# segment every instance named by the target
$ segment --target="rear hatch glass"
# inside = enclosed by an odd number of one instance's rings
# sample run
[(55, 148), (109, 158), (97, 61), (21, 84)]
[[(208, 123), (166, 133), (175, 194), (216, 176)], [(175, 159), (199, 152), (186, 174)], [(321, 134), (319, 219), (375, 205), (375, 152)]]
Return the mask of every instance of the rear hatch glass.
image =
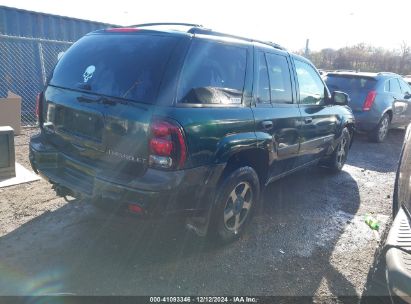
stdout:
[(50, 80), (50, 85), (77, 90), (84, 90), (107, 96), (122, 98), (138, 102), (151, 103), (155, 101), (165, 67), (169, 57), (177, 41), (176, 37), (158, 35), (132, 34), (123, 35), (115, 34), (93, 34), (84, 37), (77, 42), (66, 52), (57, 65)]
[(371, 90), (375, 87), (376, 80), (372, 78), (366, 77), (339, 75), (327, 75), (326, 80), (327, 85), (331, 91), (343, 91), (348, 93), (354, 91), (366, 90), (367, 91)]
[(325, 81), (328, 87), (331, 92), (336, 91), (342, 91), (349, 94), (351, 100), (350, 105), (354, 110), (361, 110), (362, 106), (369, 91), (374, 89), (377, 81), (374, 78), (351, 75), (339, 75), (327, 74)]
[(130, 171), (135, 176), (143, 173), (147, 164), (148, 148), (148, 126), (152, 117), (153, 108), (165, 69), (178, 38), (156, 34), (93, 34), (84, 37), (74, 44), (58, 62), (45, 93), (45, 105), (43, 111), (44, 122), (43, 126), (49, 139), (60, 151), (74, 159), (84, 161), (100, 169), (105, 168), (107, 174), (126, 174)]

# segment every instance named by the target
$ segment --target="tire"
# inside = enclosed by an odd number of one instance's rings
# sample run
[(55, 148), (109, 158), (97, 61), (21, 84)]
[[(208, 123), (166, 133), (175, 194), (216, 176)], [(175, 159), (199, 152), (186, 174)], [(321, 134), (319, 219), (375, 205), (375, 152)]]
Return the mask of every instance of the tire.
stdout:
[(217, 241), (224, 244), (229, 243), (239, 238), (243, 232), (246, 225), (247, 225), (258, 202), (260, 193), (260, 185), (258, 176), (254, 169), (248, 166), (239, 168), (232, 172), (222, 180), (216, 194), (210, 221), (209, 236), (212, 240)]
[(331, 171), (336, 173), (341, 171), (347, 159), (348, 154), (350, 146), (351, 138), (350, 131), (346, 128), (342, 129), (342, 134), (341, 139), (337, 146), (331, 155), (325, 160), (320, 163), (322, 165), (329, 169)]
[(390, 126), (391, 121), (390, 117), (386, 112), (381, 119), (377, 126), (369, 135), (369, 139), (373, 142), (380, 143), (384, 141), (388, 133)]

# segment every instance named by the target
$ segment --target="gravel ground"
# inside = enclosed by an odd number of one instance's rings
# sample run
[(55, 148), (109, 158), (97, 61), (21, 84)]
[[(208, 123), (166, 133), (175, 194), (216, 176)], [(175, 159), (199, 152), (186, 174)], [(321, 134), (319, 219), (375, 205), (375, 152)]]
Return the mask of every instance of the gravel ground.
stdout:
[[(404, 134), (403, 130), (392, 130), (384, 144), (373, 144), (358, 135), (351, 151), (347, 164), (341, 174), (333, 175), (318, 167), (310, 168), (287, 177), (268, 186), (263, 196), (263, 203), (244, 236), (237, 242), (224, 247), (212, 246), (203, 239), (194, 237), (181, 228), (176, 221), (140, 221), (130, 217), (121, 217), (103, 212), (86, 201), (74, 200), (68, 203), (55, 195), (48, 183), (43, 180), (31, 183), (0, 189), (0, 295), (74, 294), (79, 295), (289, 295), (327, 296), (361, 295), (369, 289), (375, 260), (382, 237), (390, 220), (394, 176)], [(27, 138), (37, 130), (25, 129), (24, 134), (15, 138), (17, 161), (29, 169)], [(374, 232), (363, 222), (366, 213), (373, 214), (381, 223), (380, 233)], [(372, 291), (383, 294), (384, 288)]]

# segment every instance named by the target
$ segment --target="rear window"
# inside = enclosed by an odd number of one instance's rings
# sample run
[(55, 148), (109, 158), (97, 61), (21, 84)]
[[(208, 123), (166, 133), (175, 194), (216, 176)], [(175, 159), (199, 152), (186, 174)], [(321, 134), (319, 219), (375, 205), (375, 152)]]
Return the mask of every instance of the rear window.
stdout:
[(368, 91), (374, 88), (377, 80), (370, 78), (366, 77), (335, 75), (327, 75), (325, 82), (330, 90), (331, 91), (341, 91), (349, 93), (352, 93), (360, 91)]
[(246, 49), (241, 47), (214, 42), (198, 40), (194, 40), (187, 56), (181, 75), (178, 93), (178, 101), (184, 103), (207, 104), (240, 104), (241, 102), (245, 78), (246, 62)]
[(139, 35), (108, 35), (93, 35), (85, 36), (77, 42), (66, 52), (57, 65), (50, 81), (51, 85), (72, 89), (90, 90), (94, 93), (148, 103), (153, 103), (156, 97), (166, 64), (177, 41), (176, 37), (137, 34)]

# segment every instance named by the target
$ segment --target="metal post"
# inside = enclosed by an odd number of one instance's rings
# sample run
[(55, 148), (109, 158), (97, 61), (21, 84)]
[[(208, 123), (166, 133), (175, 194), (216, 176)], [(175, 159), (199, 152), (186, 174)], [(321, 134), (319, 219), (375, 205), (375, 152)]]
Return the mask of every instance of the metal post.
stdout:
[(309, 53), (309, 39), (307, 39), (306, 42), (305, 53), (305, 57), (307, 57), (308, 59)]
[(46, 74), (45, 65), (43, 53), (43, 47), (41, 42), (38, 42), (38, 46), (40, 59), (41, 70), (43, 85), (45, 85), (46, 84), (47, 76)]

